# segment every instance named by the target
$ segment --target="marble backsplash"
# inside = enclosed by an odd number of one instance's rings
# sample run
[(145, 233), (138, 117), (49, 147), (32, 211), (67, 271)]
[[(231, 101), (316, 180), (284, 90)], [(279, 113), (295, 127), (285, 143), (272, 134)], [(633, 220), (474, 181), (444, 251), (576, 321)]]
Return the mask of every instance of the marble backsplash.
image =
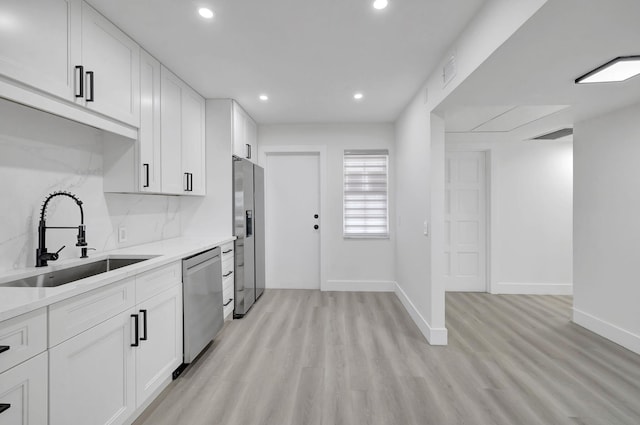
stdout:
[[(180, 197), (149, 195), (105, 194), (103, 190), (102, 163), (102, 131), (0, 99), (0, 273), (34, 266), (37, 243), (37, 226), (42, 204), (48, 194), (60, 190), (72, 192), (82, 200), (83, 204), (88, 244), (98, 252), (180, 236)], [(47, 226), (77, 226), (80, 221), (79, 208), (70, 198), (57, 197), (50, 202), (47, 212)], [(80, 248), (75, 247), (77, 231), (51, 229), (47, 234), (47, 247), (50, 252), (66, 245), (59, 258), (79, 257)], [(126, 228), (127, 241), (118, 243), (118, 229), (122, 227)]]

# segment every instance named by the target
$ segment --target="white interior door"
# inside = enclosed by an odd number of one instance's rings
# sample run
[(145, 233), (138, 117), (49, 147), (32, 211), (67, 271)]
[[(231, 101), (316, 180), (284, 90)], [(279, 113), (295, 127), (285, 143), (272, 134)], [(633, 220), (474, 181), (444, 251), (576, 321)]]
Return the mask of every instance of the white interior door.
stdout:
[(320, 154), (308, 153), (267, 154), (265, 171), (266, 189), (266, 288), (320, 289), (320, 230), (313, 227), (321, 225), (320, 219), (314, 216), (320, 214)]
[(484, 152), (446, 152), (445, 229), (445, 275), (446, 291), (486, 292), (486, 183), (486, 161)]

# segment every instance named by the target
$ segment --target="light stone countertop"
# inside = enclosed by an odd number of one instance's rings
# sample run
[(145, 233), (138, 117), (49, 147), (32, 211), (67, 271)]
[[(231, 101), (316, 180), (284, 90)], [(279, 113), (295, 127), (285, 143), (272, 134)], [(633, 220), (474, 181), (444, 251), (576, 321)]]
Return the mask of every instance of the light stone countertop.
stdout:
[(48, 267), (31, 267), (0, 275), (0, 284), (6, 282), (66, 268), (103, 259), (110, 256), (119, 257), (156, 256), (151, 259), (56, 287), (0, 287), (0, 321), (6, 320), (101, 287), (144, 272), (182, 259), (198, 253), (235, 240), (233, 236), (216, 238), (212, 237), (195, 238), (191, 237), (181, 237), (99, 253), (84, 259), (70, 259), (57, 262), (50, 262)]

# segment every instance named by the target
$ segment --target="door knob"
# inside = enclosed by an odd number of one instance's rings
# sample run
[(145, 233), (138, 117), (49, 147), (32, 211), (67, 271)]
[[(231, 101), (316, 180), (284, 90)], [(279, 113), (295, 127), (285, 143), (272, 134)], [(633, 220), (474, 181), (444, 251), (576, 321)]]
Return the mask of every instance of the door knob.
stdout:
[(319, 229), (319, 227), (316, 223), (316, 225), (314, 225), (314, 229), (317, 229), (315, 230)]

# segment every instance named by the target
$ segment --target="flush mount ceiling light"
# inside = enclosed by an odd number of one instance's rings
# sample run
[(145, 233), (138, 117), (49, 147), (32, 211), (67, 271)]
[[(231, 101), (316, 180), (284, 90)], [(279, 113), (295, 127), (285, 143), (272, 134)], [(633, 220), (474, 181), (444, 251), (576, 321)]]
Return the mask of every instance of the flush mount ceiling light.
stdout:
[(259, 97), (260, 100), (264, 102), (268, 101), (269, 99), (268, 95), (264, 94), (261, 94)]
[(363, 98), (363, 94), (361, 93), (355, 93), (353, 96), (354, 99), (357, 100), (362, 100)]
[(625, 81), (640, 74), (640, 56), (626, 56), (616, 58), (609, 62), (591, 71), (575, 80), (575, 84), (603, 83), (614, 82), (620, 82)]
[(388, 5), (388, 0), (375, 0), (373, 3), (373, 7), (378, 10), (380, 10), (385, 9)]
[(201, 17), (208, 19), (212, 19), (214, 15), (213, 11), (211, 9), (205, 8), (200, 8), (198, 11)]

